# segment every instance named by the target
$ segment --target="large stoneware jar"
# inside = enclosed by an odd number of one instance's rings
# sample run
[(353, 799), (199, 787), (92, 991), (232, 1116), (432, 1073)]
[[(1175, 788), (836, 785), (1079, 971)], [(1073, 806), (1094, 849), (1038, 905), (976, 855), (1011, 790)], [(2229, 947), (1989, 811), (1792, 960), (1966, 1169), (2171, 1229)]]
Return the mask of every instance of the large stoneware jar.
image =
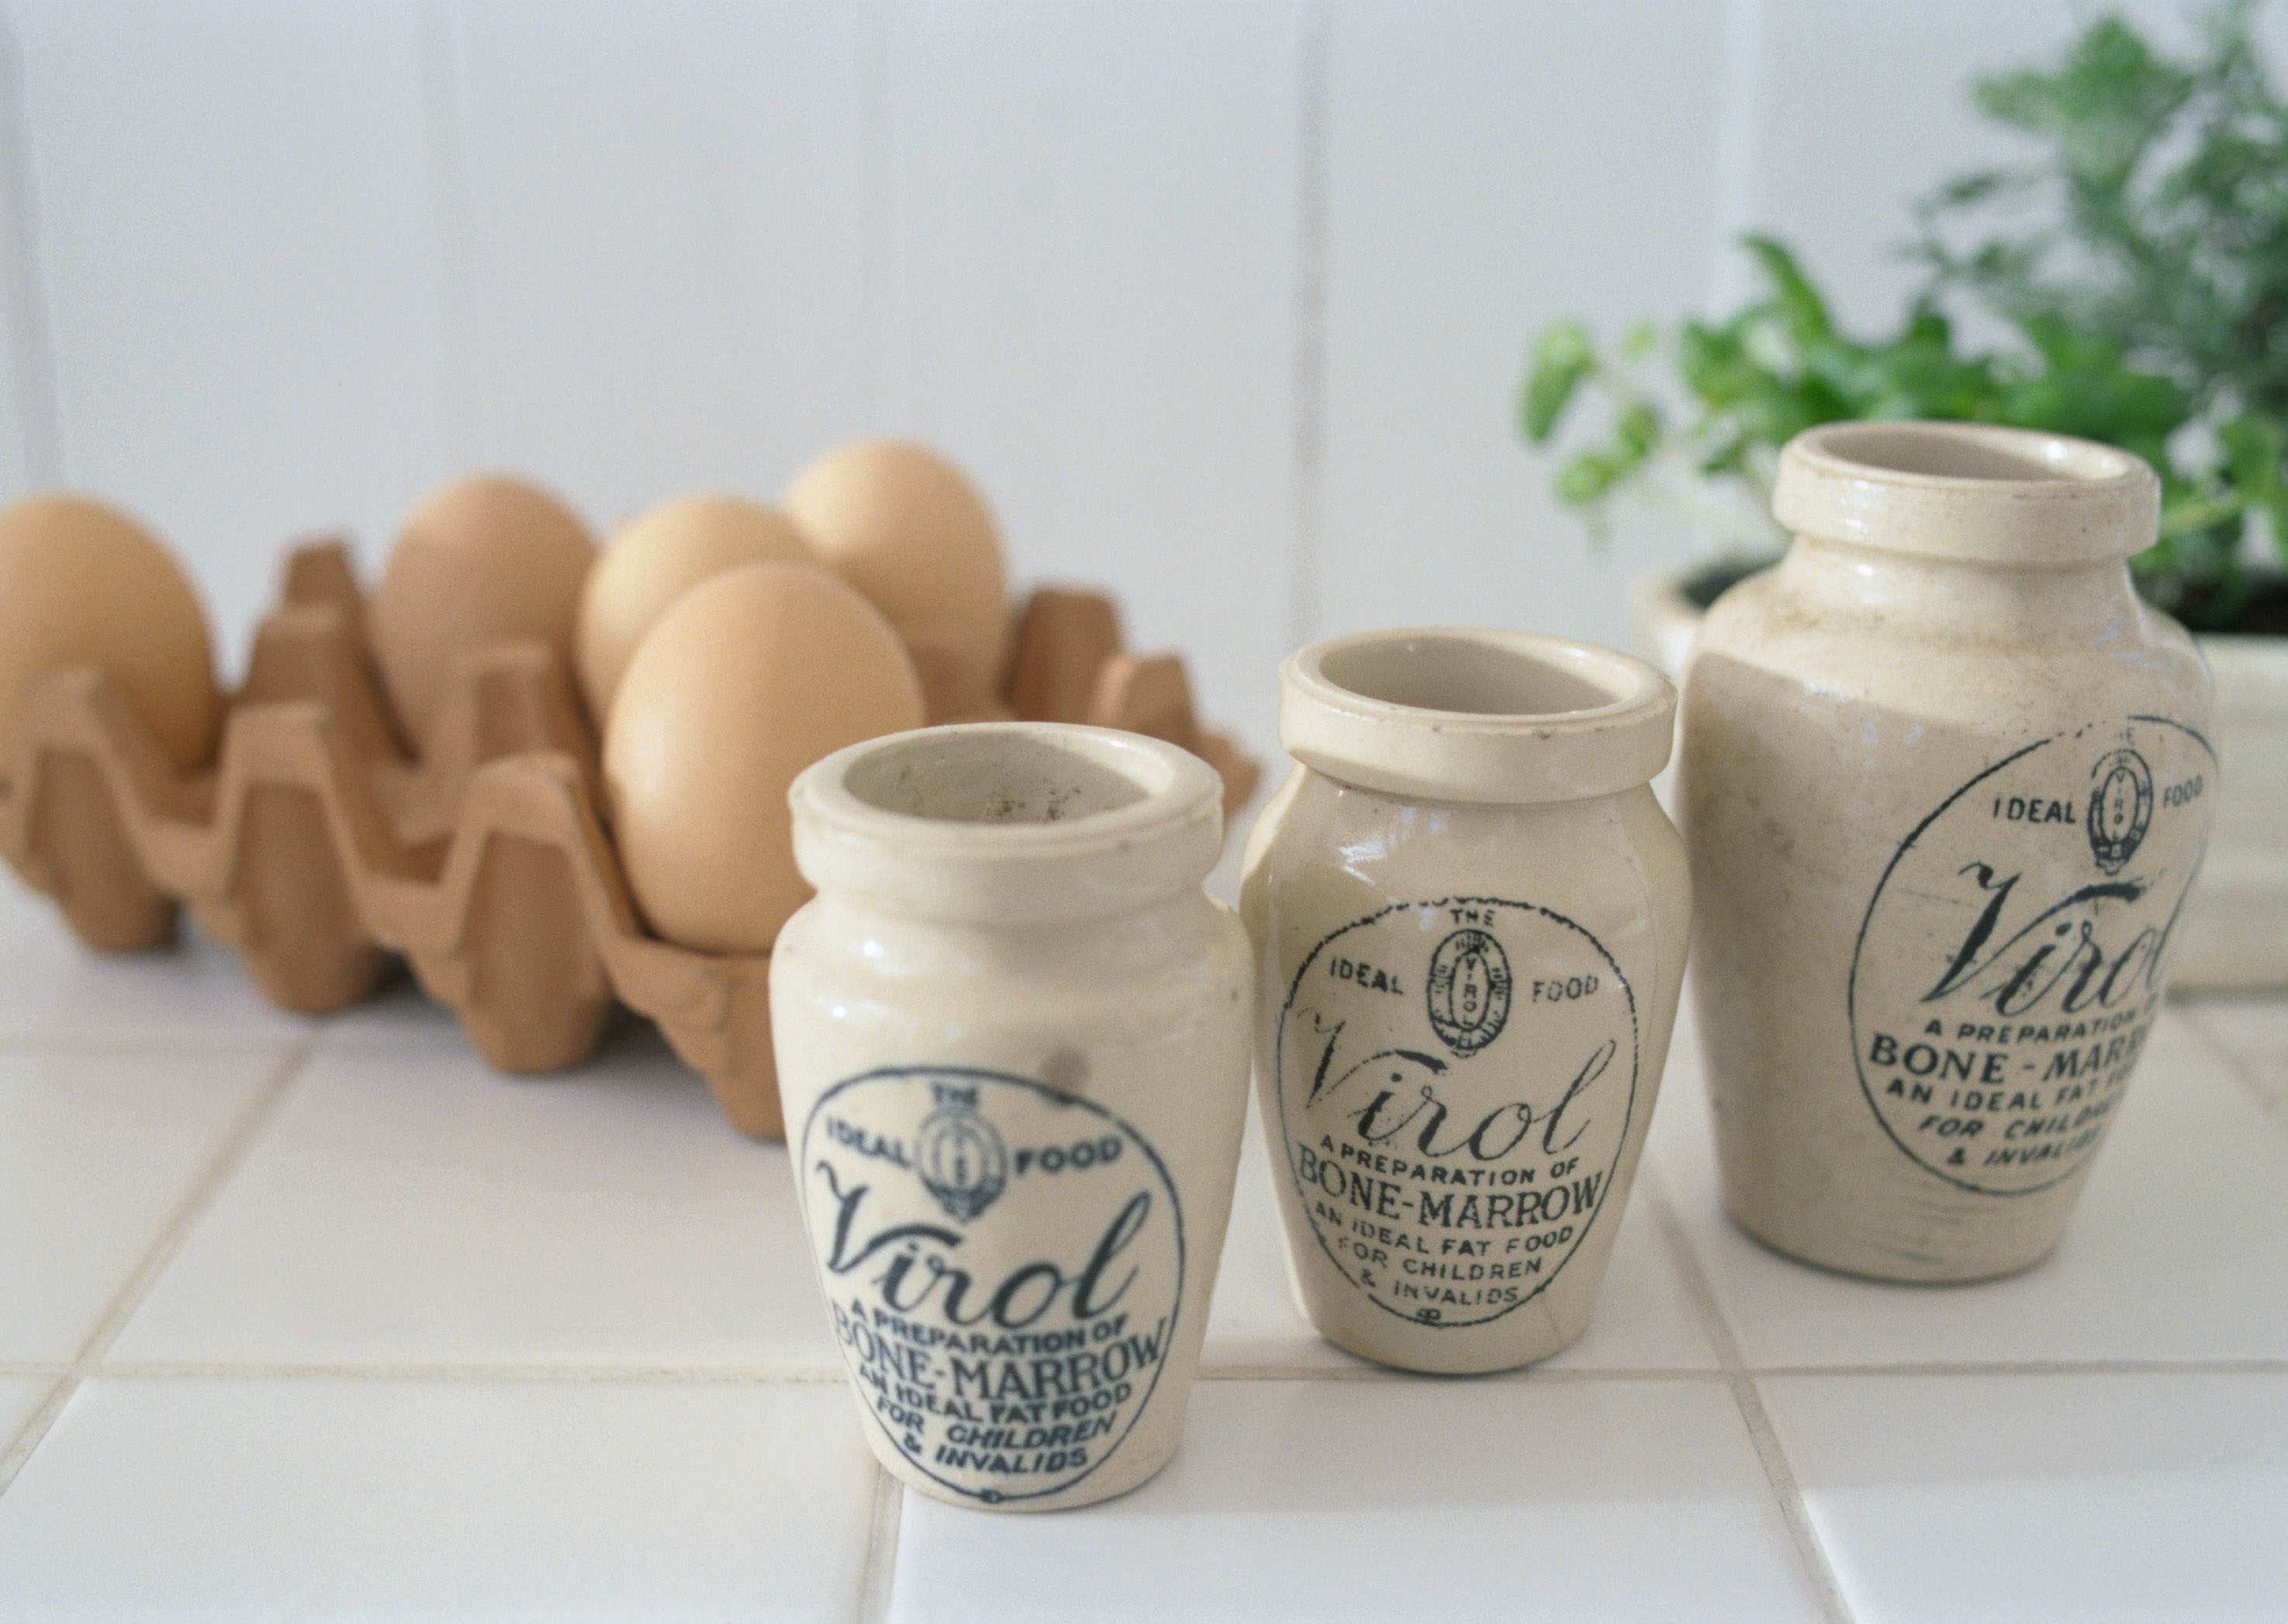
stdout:
[(1783, 451), (1774, 511), (1796, 538), (1781, 565), (1731, 591), (1709, 613), (1684, 677), (1679, 792), (1697, 897), (1694, 981), (1728, 1207), (1742, 1226), (1784, 1253), (1853, 1273), (1906, 1280), (1960, 1281), (2022, 1268), (2054, 1248), (2136, 1065), (2165, 988), (2173, 926), (2203, 852), (2218, 768), (2206, 738), (2211, 685), (2189, 638), (2134, 596), (2124, 560), (2155, 537), (2158, 487), (2140, 459), (2087, 441), (1981, 425), (1858, 424), (1814, 429)]
[(886, 1469), (921, 1491), (959, 1504), (1030, 1510), (1080, 1506), (1136, 1486), (1167, 1462), (1180, 1434), (1230, 1208), (1249, 1075), (1251, 961), (1238, 921), (1201, 887), (1221, 847), (1220, 781), (1197, 757), (1138, 734), (1011, 722), (931, 729), (852, 746), (807, 770), (791, 788), (796, 861), (818, 894), (783, 929), (771, 962), (772, 1022), (790, 1157), (820, 1279), (870, 1443)]
[(1668, 1045), (1688, 941), (1688, 891), (1683, 846), (1648, 788), (1670, 754), (1675, 691), (1652, 667), (1609, 651), (1554, 638), (1490, 630), (1401, 630), (1343, 637), (1302, 649), (1282, 669), (1281, 740), (1299, 764), (1254, 827), (1246, 856), (1241, 907), (1258, 951), (1257, 1087), (1294, 1278), (1306, 1311), (1323, 1335), (1354, 1353), (1411, 1370), (1463, 1374), (1513, 1367), (1554, 1353), (1586, 1327), (1645, 1138)]

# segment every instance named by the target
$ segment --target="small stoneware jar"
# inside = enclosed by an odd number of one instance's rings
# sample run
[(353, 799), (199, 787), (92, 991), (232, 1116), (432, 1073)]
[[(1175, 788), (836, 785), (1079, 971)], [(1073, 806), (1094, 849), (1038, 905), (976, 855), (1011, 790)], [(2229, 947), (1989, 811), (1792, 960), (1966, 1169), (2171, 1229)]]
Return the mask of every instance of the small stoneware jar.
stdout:
[(1680, 990), (1688, 932), (1688, 887), (1683, 847), (1648, 786), (1669, 757), (1675, 692), (1650, 665), (1604, 649), (1550, 638), (1486, 630), (1418, 630), (1340, 637), (1297, 652), (1281, 669), (1281, 741), (1299, 764), (1254, 827), (1246, 853), (1241, 908), (1258, 953), (1257, 1088), (1294, 1279), (1305, 1311), (1323, 1335), (1353, 1353), (1413, 1370), (1461, 1374), (1513, 1367), (1556, 1352), (1587, 1326), (1654, 1107)]
[(2135, 598), (2124, 560), (2156, 535), (2157, 481), (2137, 457), (2086, 441), (2017, 430), (1937, 424), (1854, 424), (1810, 430), (1783, 451), (1774, 511), (1796, 537), (1782, 564), (1721, 598), (1706, 618), (1684, 677), (1679, 788), (1696, 887), (1695, 990), (1728, 1208), (1745, 1230), (1793, 1256), (1861, 1275), (1924, 1282), (1978, 1279), (2024, 1267), (2054, 1248), (2148, 1036), (2165, 985), (2173, 927), (2203, 852), (2218, 767), (2206, 739), (2209, 681), (2189, 637)]
[(1196, 757), (1142, 735), (1053, 724), (988, 723), (896, 734), (843, 749), (804, 772), (791, 788), (796, 862), (817, 891), (778, 936), (769, 972), (775, 1047), (798, 1198), (827, 1303), (869, 1440), (886, 1468), (921, 1491), (958, 1504), (1021, 1509), (1073, 1508), (1122, 1493), (1152, 1476), (1177, 1447), (1229, 1214), (1248, 1084), (1251, 963), (1238, 921), (1201, 888), (1221, 848), (1220, 782)]

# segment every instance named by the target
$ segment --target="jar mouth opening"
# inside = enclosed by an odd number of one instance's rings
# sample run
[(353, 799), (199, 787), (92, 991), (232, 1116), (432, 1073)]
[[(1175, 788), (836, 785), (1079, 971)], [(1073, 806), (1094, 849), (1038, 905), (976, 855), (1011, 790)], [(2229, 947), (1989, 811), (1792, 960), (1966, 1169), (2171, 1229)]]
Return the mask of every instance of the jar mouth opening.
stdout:
[(1856, 422), (1829, 424), (1807, 432), (1801, 438), (1804, 450), (1878, 474), (1974, 484), (2068, 482), (2084, 484), (2136, 479), (2145, 465), (2136, 457), (2115, 448), (2068, 436), (1994, 426), (1925, 423)]
[(1281, 737), (1297, 761), (1351, 785), (1390, 794), (1458, 802), (1513, 803), (1572, 800), (1616, 793), (1649, 780), (1668, 759), (1675, 701), (1673, 686), (1643, 661), (1598, 646), (1530, 633), (1477, 629), (1418, 628), (1351, 634), (1311, 646), (1291, 656), (1282, 672)]
[(1537, 646), (1484, 634), (1434, 630), (1336, 638), (1313, 651), (1317, 676), (1331, 687), (1368, 701), (1402, 709), (1530, 723), (1577, 717), (1636, 703), (1648, 685), (1635, 665), (1585, 645)]
[(894, 734), (847, 747), (798, 774), (790, 790), (797, 868), (818, 891), (902, 915), (969, 923), (1053, 923), (1099, 916), (1196, 889), (1218, 860), (1222, 833), (1222, 781), (1201, 758), (1156, 738), (1079, 725), (1013, 721), (946, 725)]
[(1115, 749), (1092, 737), (990, 729), (932, 729), (900, 736), (874, 750), (860, 752), (840, 776), (841, 786), (856, 802), (875, 811), (936, 823), (1033, 826), (1076, 823), (1135, 806), (1165, 787), (1171, 776), (1158, 757)]
[(2142, 460), (2117, 448), (2061, 434), (1990, 424), (1922, 421), (1833, 423), (1805, 431), (1783, 448), (1772, 498), (1774, 518), (1791, 534), (1958, 561), (2042, 568), (2084, 566), (2125, 558), (2151, 544), (2157, 532), (2159, 489), (2157, 476)]

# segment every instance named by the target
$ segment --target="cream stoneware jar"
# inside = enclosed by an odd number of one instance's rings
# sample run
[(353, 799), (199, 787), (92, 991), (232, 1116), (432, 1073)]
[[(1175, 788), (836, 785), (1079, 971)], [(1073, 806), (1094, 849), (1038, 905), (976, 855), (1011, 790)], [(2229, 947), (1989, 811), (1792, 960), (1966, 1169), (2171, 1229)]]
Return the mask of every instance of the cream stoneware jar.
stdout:
[(921, 1491), (958, 1504), (1025, 1510), (1076, 1507), (1125, 1492), (1156, 1472), (1178, 1445), (1229, 1214), (1249, 1078), (1251, 963), (1237, 919), (1201, 889), (1221, 846), (1220, 782), (1190, 754), (1143, 736), (1053, 724), (989, 723), (897, 734), (843, 749), (804, 772), (790, 788), (796, 861), (818, 894), (783, 927), (771, 959), (770, 994), (778, 1074), (806, 1230), (868, 1438), (885, 1467)]
[(1404, 1368), (1451, 1374), (1506, 1369), (1556, 1352), (1586, 1327), (1645, 1137), (1671, 1034), (1688, 939), (1689, 890), (1683, 846), (1648, 787), (1669, 757), (1675, 693), (1647, 663), (1577, 642), (1494, 630), (1417, 630), (1362, 633), (1305, 647), (1282, 667), (1281, 741), (1299, 764), (1251, 832), (1241, 906), (1258, 954), (1257, 1089), (1298, 1296), (1319, 1331), (1348, 1351)]
[(1936, 424), (1852, 424), (1810, 430), (1783, 450), (1774, 511), (1796, 538), (1781, 565), (1728, 593), (1707, 615), (1684, 676), (1678, 793), (1698, 899), (1694, 979), (1727, 1206), (1747, 1231), (1795, 1257), (1872, 1278), (1945, 1282), (1997, 1275), (2030, 1265), (2054, 1248), (2144, 1045), (2165, 986), (2173, 929), (2200, 859), (2217, 782), (2207, 675), (2187, 634), (2140, 604), (2124, 562), (2156, 535), (2157, 481), (2140, 459), (2093, 443), (2030, 432)]

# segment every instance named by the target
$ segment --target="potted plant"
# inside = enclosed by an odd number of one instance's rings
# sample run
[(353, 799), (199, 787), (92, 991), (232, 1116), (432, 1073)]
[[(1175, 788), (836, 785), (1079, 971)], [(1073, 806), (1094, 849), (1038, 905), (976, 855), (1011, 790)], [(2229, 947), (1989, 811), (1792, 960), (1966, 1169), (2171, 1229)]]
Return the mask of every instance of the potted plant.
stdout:
[[(2132, 563), (2141, 594), (2194, 630), (2218, 683), (2216, 727), (2224, 777), (2203, 880), (2180, 925), (2179, 986), (2288, 986), (2288, 110), (2251, 40), (2250, 0), (2232, 0), (2205, 19), (2203, 47), (2188, 61), (2165, 58), (2117, 17), (2095, 21), (2054, 66), (1979, 79), (1974, 92), (1985, 113), (2039, 143), (2032, 162), (1958, 178), (1918, 204), (1915, 254), (1926, 273), (1895, 334), (1869, 340), (1843, 332), (1797, 257), (1772, 237), (1746, 238), (1762, 279), (1759, 297), (1727, 318), (1635, 331), (1609, 354), (1578, 321), (1552, 324), (1537, 337), (1521, 408), (1526, 438), (1546, 446), (1601, 401), (1602, 419), (1557, 463), (1555, 492), (1596, 527), (1616, 502), (1646, 496), (1671, 507), (1717, 544), (1709, 563), (1638, 591), (1638, 613), (1659, 654), (1677, 669), (1700, 610), (1785, 543), (1768, 515), (1777, 448), (1800, 429), (1838, 419), (1924, 417), (1998, 423), (2104, 440), (2145, 456), (2164, 483), (2160, 541)], [(1999, 322), (2009, 341), (1988, 351), (1964, 345), (1950, 313), (1967, 308)]]

